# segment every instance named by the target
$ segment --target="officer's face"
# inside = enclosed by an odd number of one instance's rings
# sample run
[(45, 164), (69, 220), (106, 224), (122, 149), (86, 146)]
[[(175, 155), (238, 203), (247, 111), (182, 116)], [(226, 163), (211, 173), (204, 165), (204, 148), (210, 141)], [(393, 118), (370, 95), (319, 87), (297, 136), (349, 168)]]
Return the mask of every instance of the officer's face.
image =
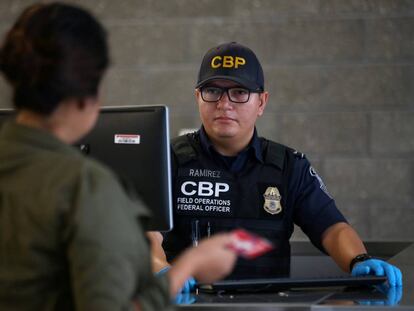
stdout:
[[(196, 99), (198, 104), (200, 116), (205, 129), (209, 137), (214, 141), (231, 144), (245, 140), (250, 141), (254, 131), (255, 123), (258, 117), (262, 115), (267, 102), (268, 96), (268, 92), (260, 93), (251, 93), (249, 100), (245, 103), (235, 103), (230, 101), (226, 92), (222, 95), (221, 99), (215, 102), (208, 102), (204, 101), (199, 90), (196, 90)], [(233, 87), (242, 87), (235, 82), (224, 80), (216, 80), (208, 84), (208, 86), (214, 86), (226, 88)]]

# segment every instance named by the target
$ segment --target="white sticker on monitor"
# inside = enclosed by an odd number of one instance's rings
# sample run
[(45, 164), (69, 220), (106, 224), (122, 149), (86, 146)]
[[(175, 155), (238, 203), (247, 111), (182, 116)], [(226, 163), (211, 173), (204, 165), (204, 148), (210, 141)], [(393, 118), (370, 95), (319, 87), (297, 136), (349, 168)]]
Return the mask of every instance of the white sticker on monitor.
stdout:
[(140, 135), (128, 134), (115, 134), (114, 139), (114, 143), (117, 144), (140, 144)]

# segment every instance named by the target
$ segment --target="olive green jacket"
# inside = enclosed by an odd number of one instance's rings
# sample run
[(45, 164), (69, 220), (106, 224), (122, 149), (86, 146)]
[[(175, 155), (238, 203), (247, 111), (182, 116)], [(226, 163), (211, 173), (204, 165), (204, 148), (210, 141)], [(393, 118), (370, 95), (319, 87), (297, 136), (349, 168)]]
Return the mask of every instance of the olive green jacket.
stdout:
[(170, 307), (168, 281), (166, 277), (157, 278), (152, 275), (149, 245), (142, 228), (148, 215), (142, 203), (128, 195), (112, 172), (99, 163), (84, 156), (73, 147), (65, 144), (46, 132), (18, 125), (14, 122), (8, 122), (0, 132), (0, 310), (134, 310), (133, 300), (139, 301), (143, 310), (163, 310)]

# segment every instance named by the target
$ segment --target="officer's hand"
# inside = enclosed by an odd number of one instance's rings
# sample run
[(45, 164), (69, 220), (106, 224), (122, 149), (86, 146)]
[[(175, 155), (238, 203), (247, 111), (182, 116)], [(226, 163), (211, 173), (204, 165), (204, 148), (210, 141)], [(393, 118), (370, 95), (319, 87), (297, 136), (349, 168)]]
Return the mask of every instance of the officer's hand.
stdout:
[[(197, 283), (195, 279), (193, 277), (189, 277), (184, 283), (182, 289), (178, 292), (177, 299), (181, 292), (181, 294), (188, 294), (196, 289), (195, 288), (195, 287)], [(167, 266), (165, 267), (156, 273), (156, 275), (161, 275), (166, 273), (170, 268), (170, 266)]]
[(402, 274), (400, 270), (396, 267), (382, 260), (378, 259), (369, 259), (362, 262), (357, 263), (352, 270), (352, 275), (356, 276), (360, 275), (364, 275), (373, 274), (379, 276), (386, 275), (388, 279), (388, 283), (390, 287), (398, 286), (402, 286)]

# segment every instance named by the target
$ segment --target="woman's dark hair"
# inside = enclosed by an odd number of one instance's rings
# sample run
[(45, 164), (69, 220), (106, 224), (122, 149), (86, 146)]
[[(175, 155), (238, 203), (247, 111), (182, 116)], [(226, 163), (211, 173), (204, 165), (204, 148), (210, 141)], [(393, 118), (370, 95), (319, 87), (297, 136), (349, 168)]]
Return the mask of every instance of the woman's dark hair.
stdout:
[(82, 99), (86, 97), (97, 95), (99, 85), (104, 72), (108, 65), (109, 59), (106, 32), (99, 22), (88, 12), (80, 8), (60, 3), (52, 3), (48, 4), (36, 4), (29, 7), (22, 13), (6, 36), (0, 51), (0, 69), (14, 89), (14, 95), (13, 99), (16, 109), (24, 108), (45, 115), (51, 114), (62, 100), (73, 98)]

